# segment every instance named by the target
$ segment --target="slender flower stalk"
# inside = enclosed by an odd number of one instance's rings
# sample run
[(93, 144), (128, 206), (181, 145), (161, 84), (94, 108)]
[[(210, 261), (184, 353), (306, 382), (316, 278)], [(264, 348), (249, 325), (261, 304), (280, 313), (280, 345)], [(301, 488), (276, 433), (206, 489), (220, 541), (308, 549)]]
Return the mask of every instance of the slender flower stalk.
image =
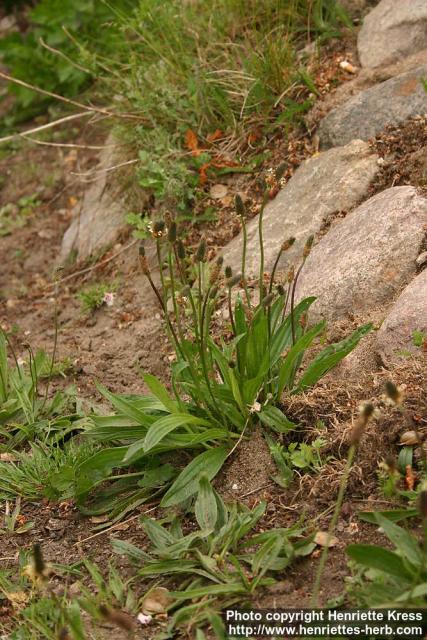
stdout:
[(247, 230), (245, 217), (246, 215), (246, 211), (245, 206), (242, 199), (238, 193), (235, 199), (235, 205), (236, 211), (240, 218), (242, 226), (243, 241), (242, 252), (242, 258), (241, 267), (242, 279), (244, 283), (244, 287), (246, 300), (249, 308), (251, 308), (251, 300), (249, 292), (246, 281), (246, 265), (247, 243)]
[(294, 314), (294, 303), (296, 287), (299, 276), (310, 253), (313, 244), (314, 238), (312, 234), (307, 240), (304, 249), (302, 262), (300, 266), (297, 271), (293, 280), (291, 292), (291, 320), (292, 340), (294, 346), (296, 339), (295, 323)]
[(259, 298), (261, 303), (264, 296), (264, 260), (265, 262), (263, 235), (263, 220), (264, 210), (266, 205), (268, 201), (268, 191), (264, 195), (259, 215), (258, 224), (258, 228), (260, 251), (260, 256), (259, 279)]
[(283, 242), (280, 248), (277, 256), (271, 273), (269, 289), (269, 293), (271, 293), (273, 287), (276, 271), (281, 257), (283, 253), (287, 251), (295, 242), (295, 237), (290, 237), (287, 241)]
[(338, 495), (333, 514), (328, 530), (327, 536), (320, 560), (315, 580), (311, 602), (311, 607), (314, 608), (318, 607), (318, 601), (321, 583), (329, 552), (329, 548), (338, 520), (354, 459), (362, 436), (370, 419), (374, 413), (374, 406), (368, 402), (364, 407), (351, 435), (350, 442), (350, 446), (346, 463), (342, 478), (340, 483)]

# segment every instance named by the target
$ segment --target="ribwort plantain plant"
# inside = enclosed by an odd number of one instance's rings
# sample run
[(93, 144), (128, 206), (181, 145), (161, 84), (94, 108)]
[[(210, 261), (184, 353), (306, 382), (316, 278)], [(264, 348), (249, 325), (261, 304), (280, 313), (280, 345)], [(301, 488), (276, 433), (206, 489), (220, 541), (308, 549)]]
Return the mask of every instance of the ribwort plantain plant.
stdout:
[[(182, 449), (202, 451), (181, 473), (163, 497), (162, 506), (178, 504), (195, 494), (201, 469), (212, 479), (216, 475), (233, 446), (260, 424), (279, 433), (285, 433), (297, 427), (278, 408), (284, 396), (299, 393), (313, 385), (352, 350), (372, 326), (364, 325), (339, 343), (328, 346), (302, 368), (304, 353), (325, 330), (324, 320), (308, 328), (307, 313), (316, 298), (310, 297), (295, 303), (298, 278), (313, 245), (313, 237), (307, 238), (299, 267), (290, 269), (285, 279), (280, 278), (277, 271), (281, 257), (294, 244), (294, 238), (284, 240), (270, 277), (264, 274), (263, 257), (258, 280), (252, 283), (252, 296), (245, 273), (246, 241), (244, 203), (237, 197), (236, 208), (242, 222), (244, 242), (241, 273), (233, 273), (229, 266), (224, 267), (222, 257), (213, 262), (207, 261), (207, 243), (203, 238), (194, 254), (188, 254), (174, 220), (158, 221), (152, 225), (151, 234), (155, 244), (159, 275), (155, 276), (146, 256), (144, 245), (140, 246), (140, 265), (154, 292), (163, 314), (166, 330), (176, 354), (171, 373), (173, 398), (156, 378), (145, 374), (144, 379), (152, 394), (148, 397), (118, 397), (99, 386), (100, 390), (119, 412), (117, 419), (94, 418), (89, 433), (92, 437), (113, 443), (116, 448), (97, 454), (97, 461), (89, 461), (82, 474), (81, 497), (85, 497), (92, 486), (109, 475), (114, 467), (136, 463), (144, 465), (163, 453)], [(228, 307), (229, 323), (216, 335), (217, 311), (222, 307)], [(266, 187), (259, 219), (259, 236), (262, 240), (263, 213), (269, 197)], [(280, 167), (275, 178), (280, 181)]]

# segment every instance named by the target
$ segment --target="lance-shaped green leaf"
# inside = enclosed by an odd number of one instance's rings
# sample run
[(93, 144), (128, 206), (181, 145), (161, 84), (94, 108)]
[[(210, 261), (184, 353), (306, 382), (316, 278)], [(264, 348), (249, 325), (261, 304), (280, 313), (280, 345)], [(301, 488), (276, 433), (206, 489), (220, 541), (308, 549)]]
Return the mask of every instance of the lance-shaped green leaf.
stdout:
[(196, 457), (190, 463), (179, 475), (171, 487), (166, 493), (161, 502), (161, 507), (167, 507), (179, 504), (197, 492), (200, 477), (205, 474), (208, 479), (212, 480), (221, 468), (227, 456), (228, 450), (224, 448), (215, 448), (204, 452)]
[(201, 530), (213, 531), (217, 522), (218, 510), (217, 499), (207, 476), (203, 475), (199, 481), (199, 488), (195, 506), (195, 516)]
[(364, 544), (352, 544), (347, 547), (346, 551), (349, 556), (359, 564), (369, 568), (378, 570), (402, 580), (403, 579), (410, 580), (413, 578), (413, 574), (409, 572), (402, 558), (395, 553), (389, 550), (376, 545)]
[(150, 390), (153, 394), (164, 406), (166, 410), (172, 413), (178, 410), (178, 403), (171, 399), (166, 389), (162, 383), (154, 376), (150, 374), (144, 374), (143, 377), (144, 381)]
[(144, 451), (148, 452), (161, 441), (162, 441), (165, 436), (179, 427), (193, 425), (209, 427), (211, 425), (208, 421), (193, 415), (185, 413), (175, 413), (160, 418), (152, 424), (147, 433), (144, 442)]
[(297, 385), (294, 392), (299, 392), (314, 384), (324, 375), (337, 364), (349, 353), (355, 348), (363, 336), (370, 332), (373, 324), (369, 323), (362, 326), (355, 331), (348, 337), (338, 343), (330, 345), (317, 356), (307, 368)]

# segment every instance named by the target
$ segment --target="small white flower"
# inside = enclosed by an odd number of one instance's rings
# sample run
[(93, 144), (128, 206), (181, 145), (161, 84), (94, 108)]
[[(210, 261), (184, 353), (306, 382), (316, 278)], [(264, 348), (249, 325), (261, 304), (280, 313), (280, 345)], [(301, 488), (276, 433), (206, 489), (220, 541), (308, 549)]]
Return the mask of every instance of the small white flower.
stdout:
[(262, 407), (261, 403), (257, 402), (252, 403), (254, 404), (250, 407), (250, 413), (255, 413), (260, 412)]
[(235, 482), (232, 486), (232, 490), (235, 491), (239, 490), (238, 489), (238, 484), (236, 483)]
[(152, 616), (151, 615), (147, 615), (141, 612), (141, 613), (138, 614), (137, 619), (140, 623), (144, 625), (148, 625), (152, 620)]
[(112, 292), (107, 292), (104, 294), (103, 301), (106, 305), (110, 307), (113, 306), (114, 302), (115, 294)]

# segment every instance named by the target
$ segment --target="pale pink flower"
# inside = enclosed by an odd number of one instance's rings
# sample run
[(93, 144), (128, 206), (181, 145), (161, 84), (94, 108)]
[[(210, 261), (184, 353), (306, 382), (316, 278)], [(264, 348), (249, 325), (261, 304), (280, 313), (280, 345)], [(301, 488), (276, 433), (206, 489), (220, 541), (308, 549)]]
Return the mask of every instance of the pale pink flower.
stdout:
[(107, 292), (104, 294), (103, 301), (106, 305), (110, 307), (113, 306), (114, 302), (115, 294), (112, 292)]

